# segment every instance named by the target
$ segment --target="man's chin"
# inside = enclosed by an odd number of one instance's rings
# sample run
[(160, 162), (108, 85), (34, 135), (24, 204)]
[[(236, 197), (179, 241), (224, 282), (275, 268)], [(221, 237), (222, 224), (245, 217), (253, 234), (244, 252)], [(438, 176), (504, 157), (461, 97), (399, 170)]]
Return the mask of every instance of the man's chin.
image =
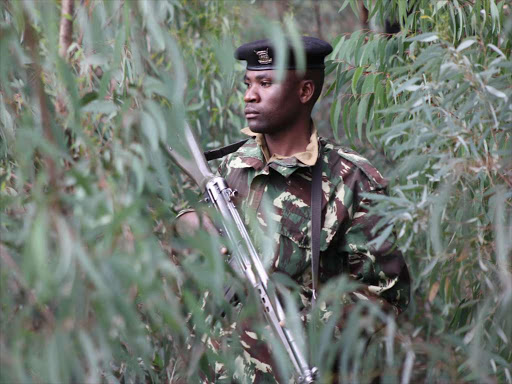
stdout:
[(261, 134), (268, 133), (268, 128), (266, 125), (260, 124), (257, 123), (249, 120), (249, 122), (248, 126), (252, 132)]

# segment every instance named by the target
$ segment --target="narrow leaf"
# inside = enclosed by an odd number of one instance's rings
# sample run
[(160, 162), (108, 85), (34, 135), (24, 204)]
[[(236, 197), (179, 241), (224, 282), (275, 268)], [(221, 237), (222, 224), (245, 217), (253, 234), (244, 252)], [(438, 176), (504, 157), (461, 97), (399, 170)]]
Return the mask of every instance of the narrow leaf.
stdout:
[(374, 91), (376, 75), (372, 73), (366, 76), (364, 82), (363, 81), (362, 92), (360, 92), (364, 95), (373, 93)]
[(457, 48), (457, 52), (459, 52), (469, 47), (475, 43), (477, 41), (475, 40), (470, 39), (462, 42)]
[(352, 79), (352, 92), (355, 96), (357, 93), (357, 83), (363, 72), (364, 67), (358, 67), (355, 71), (354, 75)]
[(365, 119), (368, 106), (368, 102), (371, 95), (367, 94), (362, 97), (362, 99), (359, 104), (357, 111), (357, 128), (358, 136), (359, 140), (362, 140), (362, 129), (363, 123)]
[(337, 140), (339, 139), (338, 132), (338, 125), (340, 114), (341, 108), (341, 104), (338, 98), (336, 98), (333, 103), (331, 107), (330, 117), (331, 127), (332, 127), (335, 139)]
[(438, 40), (440, 38), (434, 33), (425, 33), (413, 37), (411, 38), (406, 39), (406, 41), (413, 42), (411, 41), (429, 42), (433, 42)]
[(485, 85), (486, 89), (493, 95), (499, 98), (503, 98), (503, 99), (507, 100), (507, 95), (501, 91), (500, 91), (493, 87), (488, 85)]

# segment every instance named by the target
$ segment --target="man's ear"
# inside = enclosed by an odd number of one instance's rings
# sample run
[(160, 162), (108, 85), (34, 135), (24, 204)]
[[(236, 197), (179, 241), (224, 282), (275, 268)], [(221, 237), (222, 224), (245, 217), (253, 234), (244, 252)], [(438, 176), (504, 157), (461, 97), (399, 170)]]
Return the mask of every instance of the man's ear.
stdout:
[(313, 81), (311, 80), (305, 79), (300, 81), (299, 93), (299, 97), (302, 104), (307, 104), (311, 99), (312, 98), (315, 91), (315, 85)]

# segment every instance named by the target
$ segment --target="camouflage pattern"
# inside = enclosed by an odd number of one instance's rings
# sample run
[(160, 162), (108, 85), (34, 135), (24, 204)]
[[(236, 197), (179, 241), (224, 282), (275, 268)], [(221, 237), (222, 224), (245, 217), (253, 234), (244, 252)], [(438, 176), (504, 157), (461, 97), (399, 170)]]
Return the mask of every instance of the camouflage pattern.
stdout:
[[(308, 145), (308, 151), (319, 152), (322, 163), (322, 220), (320, 266), (320, 288), (331, 277), (348, 274), (366, 287), (351, 297), (357, 300), (368, 299), (379, 301), (385, 310), (398, 314), (408, 305), (410, 281), (408, 271), (401, 253), (393, 245), (393, 233), (378, 249), (367, 244), (380, 233), (372, 235), (371, 231), (378, 221), (378, 217), (369, 217), (366, 207), (371, 203), (361, 194), (366, 192), (384, 194), (387, 182), (369, 162), (354, 151), (336, 145), (323, 138), (316, 138), (316, 129), (312, 136), (313, 148)], [(312, 167), (295, 157), (271, 157), (267, 163), (268, 154), (260, 136), (250, 140), (235, 152), (227, 156), (219, 167), (219, 174), (226, 179), (231, 188), (238, 191), (235, 202), (252, 235), (256, 247), (269, 267), (271, 273), (276, 271), (286, 274), (299, 283), (304, 289), (302, 300), (304, 308), (309, 305), (311, 285), (311, 213), (310, 209)], [(244, 360), (254, 370), (250, 377), (250, 382), (274, 382), (271, 356), (267, 348), (250, 328), (249, 324), (239, 324), (244, 350)], [(271, 249), (271, 259), (264, 259)]]

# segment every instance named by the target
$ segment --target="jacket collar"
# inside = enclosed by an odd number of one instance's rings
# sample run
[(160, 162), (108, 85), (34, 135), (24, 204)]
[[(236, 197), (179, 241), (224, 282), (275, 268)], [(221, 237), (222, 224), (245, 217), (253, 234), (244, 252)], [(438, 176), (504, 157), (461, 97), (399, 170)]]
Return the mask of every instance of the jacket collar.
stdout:
[(270, 157), (266, 144), (264, 135), (252, 132), (248, 127), (242, 130), (243, 133), (254, 138), (254, 140), (249, 140), (234, 153), (229, 163), (230, 168), (253, 168), (257, 171), (263, 174), (268, 174), (269, 168), (272, 168), (286, 178), (300, 168), (308, 168), (315, 164), (318, 157), (319, 145), (319, 141), (316, 127), (313, 123), (310, 141), (305, 151), (297, 153), (291, 156), (283, 156), (275, 154)]
[(304, 151), (296, 153), (290, 156), (285, 156), (278, 154), (270, 155), (266, 142), (264, 134), (252, 132), (249, 127), (242, 129), (241, 132), (254, 138), (256, 143), (261, 151), (267, 164), (274, 162), (282, 162), (286, 167), (295, 162), (289, 160), (294, 158), (298, 161), (297, 166), (312, 166), (315, 164), (318, 157), (318, 150), (319, 146), (318, 141), (318, 135), (316, 127), (312, 122), (312, 131), (309, 143)]

